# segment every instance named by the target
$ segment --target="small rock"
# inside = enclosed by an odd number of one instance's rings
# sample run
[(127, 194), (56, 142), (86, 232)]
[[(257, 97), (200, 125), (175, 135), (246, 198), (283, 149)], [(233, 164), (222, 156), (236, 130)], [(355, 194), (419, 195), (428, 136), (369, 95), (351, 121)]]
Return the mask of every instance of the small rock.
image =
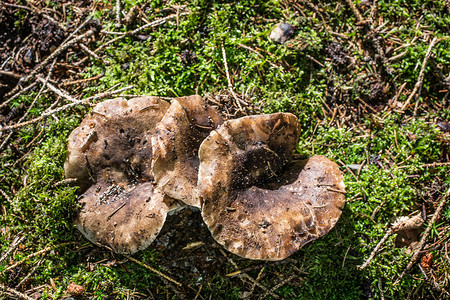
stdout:
[(450, 123), (442, 121), (443, 122), (438, 122), (436, 125), (441, 129), (439, 130), (446, 132), (450, 132)]
[(81, 296), (85, 291), (84, 287), (80, 285), (76, 284), (72, 282), (67, 286), (67, 293), (74, 296)]
[(278, 43), (284, 44), (286, 41), (290, 39), (294, 32), (294, 28), (291, 24), (287, 23), (280, 23), (271, 33), (269, 38)]
[(350, 170), (355, 171), (359, 171), (361, 169), (362, 165), (363, 164), (350, 164), (346, 165)]

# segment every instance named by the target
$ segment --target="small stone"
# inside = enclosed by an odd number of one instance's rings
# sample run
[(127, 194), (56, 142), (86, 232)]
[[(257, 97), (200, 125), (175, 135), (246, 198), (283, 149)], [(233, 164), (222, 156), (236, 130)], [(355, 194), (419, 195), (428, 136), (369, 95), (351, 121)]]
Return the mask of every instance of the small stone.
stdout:
[(84, 287), (80, 285), (76, 284), (72, 282), (67, 286), (67, 293), (74, 296), (81, 296), (85, 291)]
[(439, 122), (435, 125), (437, 125), (441, 131), (446, 132), (450, 132), (450, 123), (443, 121), (441, 122)]
[(279, 43), (283, 44), (290, 39), (294, 32), (294, 28), (291, 24), (287, 23), (280, 23), (271, 33), (269, 38), (278, 43)]

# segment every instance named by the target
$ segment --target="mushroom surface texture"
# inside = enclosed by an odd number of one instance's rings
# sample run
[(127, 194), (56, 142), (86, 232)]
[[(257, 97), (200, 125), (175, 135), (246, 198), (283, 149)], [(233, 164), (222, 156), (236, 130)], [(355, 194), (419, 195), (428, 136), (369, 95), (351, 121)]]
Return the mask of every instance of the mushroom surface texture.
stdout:
[(69, 136), (68, 149), (65, 165), (65, 177), (70, 178), (77, 178), (83, 194), (80, 200), (82, 207), (76, 220), (77, 227), (91, 242), (106, 246), (119, 253), (133, 253), (146, 247), (152, 242), (162, 227), (167, 212), (176, 206), (175, 200), (171, 199), (153, 188), (153, 177), (151, 171), (151, 160), (152, 154), (151, 137), (155, 130), (155, 126), (163, 117), (169, 107), (168, 103), (156, 97), (139, 97), (127, 101), (121, 98), (108, 100), (98, 104), (93, 110)]
[(94, 243), (109, 247), (113, 252), (124, 254), (132, 254), (149, 246), (158, 235), (165, 221), (167, 213), (171, 210), (177, 207), (176, 202), (167, 196), (158, 189), (154, 189), (152, 181), (135, 185), (128, 185), (124, 187), (117, 185), (102, 182), (93, 186), (86, 191), (80, 201), (83, 207), (76, 220), (76, 224), (79, 231), (89, 240)]
[(336, 164), (323, 156), (315, 156), (303, 161), (290, 162), (291, 156), (299, 137), (299, 125), (296, 117), (290, 114), (278, 113), (278, 114), (247, 117), (228, 121), (218, 129), (212, 132), (200, 147), (199, 192), (203, 204), (202, 215), (214, 238), (229, 251), (245, 258), (265, 260), (283, 260), (307, 243), (327, 233), (337, 223), (345, 202), (343, 177)]
[(200, 207), (200, 203), (196, 191), (199, 164), (198, 151), (201, 143), (209, 134), (213, 130), (223, 123), (223, 119), (214, 108), (206, 104), (202, 97), (195, 95), (193, 96), (177, 98), (172, 101), (171, 105), (163, 119), (156, 127), (156, 132), (152, 139), (153, 155), (152, 162), (154, 178), (160, 188), (169, 196), (175, 199), (180, 200), (191, 206)]

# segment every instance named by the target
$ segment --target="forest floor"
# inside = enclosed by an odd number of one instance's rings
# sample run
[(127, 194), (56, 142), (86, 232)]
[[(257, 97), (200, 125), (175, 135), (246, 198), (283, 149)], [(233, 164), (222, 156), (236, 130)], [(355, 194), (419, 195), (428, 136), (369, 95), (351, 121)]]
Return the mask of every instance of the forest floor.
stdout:
[[(112, 2), (81, 0), (70, 1), (6, 0), (0, 4), (0, 299), (179, 299), (442, 299), (450, 297), (450, 199), (450, 1), (440, 0), (380, 1), (376, 0), (316, 1), (215, 1), (125, 0)], [(215, 242), (196, 210), (186, 209), (169, 218), (160, 235), (149, 248), (130, 257), (122, 256), (89, 243), (76, 229), (73, 220), (78, 208), (77, 188), (63, 179), (68, 136), (95, 104), (109, 98), (151, 95), (167, 98), (200, 94), (230, 118), (259, 113), (291, 112), (299, 118), (302, 130), (295, 157), (306, 158), (316, 154), (324, 155), (338, 163), (344, 175), (347, 202), (339, 221), (330, 233), (309, 244), (282, 262), (253, 261), (232, 255)], [(294, 25), (294, 33), (286, 43), (280, 45), (268, 37), (280, 21)], [(420, 225), (407, 225), (414, 216)], [(165, 277), (151, 270), (158, 269)]]

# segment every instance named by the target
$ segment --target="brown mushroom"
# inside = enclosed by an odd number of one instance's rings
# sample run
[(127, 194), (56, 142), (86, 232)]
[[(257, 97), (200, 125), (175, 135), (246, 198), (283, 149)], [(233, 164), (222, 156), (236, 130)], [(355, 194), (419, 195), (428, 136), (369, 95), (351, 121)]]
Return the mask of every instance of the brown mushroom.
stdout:
[(323, 156), (314, 156), (307, 160), (288, 163), (299, 137), (299, 128), (297, 118), (290, 114), (278, 114), (247, 117), (225, 122), (223, 126), (213, 132), (200, 146), (199, 192), (202, 202), (202, 215), (214, 238), (227, 249), (233, 253), (246, 258), (266, 260), (282, 260), (297, 251), (305, 244), (327, 233), (338, 221), (345, 203), (343, 178), (336, 164)]
[(152, 139), (153, 155), (152, 161), (154, 178), (160, 188), (169, 196), (192, 206), (200, 207), (200, 203), (196, 194), (196, 190), (199, 164), (198, 151), (200, 145), (213, 129), (223, 123), (223, 119), (214, 108), (206, 104), (204, 100), (199, 96), (195, 96), (183, 97), (173, 100), (170, 107), (162, 120), (157, 126), (156, 132)]
[(152, 154), (151, 137), (155, 130), (155, 126), (163, 117), (169, 106), (167, 102), (155, 97), (139, 97), (128, 101), (120, 98), (105, 101), (96, 105), (89, 116), (84, 119), (80, 125), (69, 135), (68, 152), (64, 166), (66, 178), (77, 178), (79, 185), (86, 189), (101, 178), (106, 181), (124, 182), (139, 181), (149, 181), (153, 179), (151, 171), (151, 158)]
[(124, 186), (102, 182), (91, 187), (84, 193), (80, 202), (83, 207), (75, 222), (79, 230), (87, 239), (96, 244), (106, 246), (117, 253), (128, 254), (132, 254), (149, 246), (159, 233), (165, 221), (167, 213), (171, 210), (177, 207), (177, 203), (159, 190), (153, 188), (152, 182), (148, 182), (135, 185), (132, 184)]
[(76, 220), (77, 226), (86, 237), (93, 242), (105, 245), (120, 253), (133, 253), (149, 245), (161, 228), (167, 212), (175, 205), (173, 200), (153, 189), (153, 177), (151, 171), (151, 160), (152, 154), (151, 137), (155, 130), (155, 126), (162, 118), (169, 107), (168, 103), (155, 97), (142, 97), (129, 100), (119, 99), (108, 100), (97, 105), (92, 112), (70, 135), (68, 145), (68, 153), (65, 164), (65, 174), (67, 178), (77, 178), (82, 190), (86, 191), (80, 201), (83, 206)]

